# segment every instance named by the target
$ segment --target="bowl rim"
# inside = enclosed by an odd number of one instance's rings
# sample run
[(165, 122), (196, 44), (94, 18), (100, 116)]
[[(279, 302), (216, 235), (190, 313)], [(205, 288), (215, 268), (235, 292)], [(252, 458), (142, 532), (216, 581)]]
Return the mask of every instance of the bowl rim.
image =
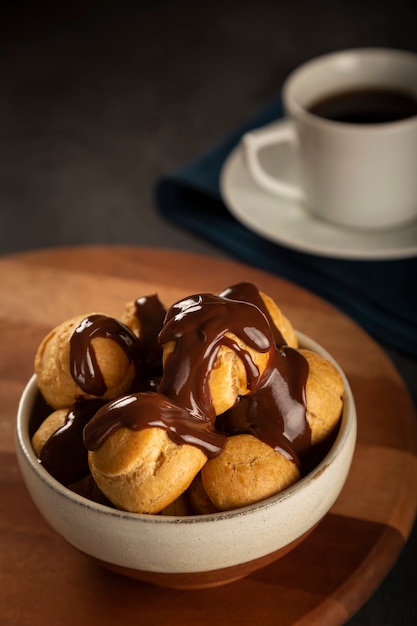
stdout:
[(320, 344), (303, 333), (296, 331), (301, 349), (310, 349), (319, 353), (335, 365), (342, 377), (344, 384), (344, 401), (339, 430), (331, 447), (325, 455), (313, 469), (295, 483), (281, 492), (263, 500), (236, 509), (205, 514), (180, 516), (143, 514), (126, 511), (98, 503), (72, 491), (57, 480), (41, 465), (33, 450), (28, 429), (30, 413), (27, 409), (29, 403), (33, 403), (35, 399), (40, 393), (37, 384), (37, 376), (33, 373), (26, 384), (19, 401), (17, 412), (15, 436), (16, 447), (32, 471), (53, 491), (80, 507), (114, 518), (128, 520), (137, 520), (149, 524), (157, 524), (162, 525), (208, 523), (247, 516), (255, 510), (259, 512), (269, 509), (279, 503), (294, 497), (302, 489), (321, 475), (332, 462), (350, 437), (352, 428), (356, 429), (357, 416), (353, 394), (346, 375), (341, 367), (331, 354)]

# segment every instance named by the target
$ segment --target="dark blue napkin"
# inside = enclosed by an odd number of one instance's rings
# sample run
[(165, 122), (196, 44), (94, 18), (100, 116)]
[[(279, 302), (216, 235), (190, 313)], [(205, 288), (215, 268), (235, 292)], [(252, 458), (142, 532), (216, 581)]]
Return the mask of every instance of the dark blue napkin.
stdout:
[(308, 289), (332, 303), (349, 315), (370, 334), (383, 343), (417, 358), (417, 257), (407, 259), (380, 261), (336, 259), (307, 254), (273, 243), (250, 231), (232, 216), (223, 202), (219, 191), (219, 176), (225, 160), (244, 132), (275, 120), (282, 115), (281, 100), (277, 99), (271, 103), (255, 117), (212, 150), (186, 166), (159, 179), (155, 188), (155, 199), (158, 208), (164, 217), (225, 249), (246, 263), (288, 279)]

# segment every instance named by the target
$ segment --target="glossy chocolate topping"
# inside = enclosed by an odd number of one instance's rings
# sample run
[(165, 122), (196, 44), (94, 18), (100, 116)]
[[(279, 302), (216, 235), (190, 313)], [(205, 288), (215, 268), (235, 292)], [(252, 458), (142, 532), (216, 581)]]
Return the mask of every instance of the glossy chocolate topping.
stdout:
[(265, 372), (255, 393), (240, 398), (238, 404), (217, 419), (216, 427), (220, 430), (231, 435), (246, 433), (251, 434), (282, 453), (288, 458), (300, 465), (299, 458), (309, 451), (311, 444), (311, 432), (306, 418), (305, 403), (305, 386), (308, 374), (308, 364), (305, 358), (295, 349), (285, 347), (281, 351), (277, 349)]
[(272, 317), (257, 287), (253, 283), (245, 282), (241, 282), (230, 287), (223, 291), (220, 295), (226, 298), (252, 303), (260, 309), (269, 321), (274, 337), (275, 342), (278, 347), (284, 346), (285, 341), (280, 331), (276, 326)]
[(65, 424), (54, 433), (44, 444), (39, 455), (39, 460), (53, 477), (63, 484), (68, 485), (81, 479), (89, 473), (87, 451), (83, 439), (83, 431), (86, 424), (103, 404), (102, 400), (87, 400), (80, 398), (76, 403), (74, 407), (68, 411)]
[(135, 316), (139, 322), (140, 330), (140, 334), (139, 339), (142, 346), (142, 351), (145, 371), (149, 377), (162, 376), (162, 347), (158, 341), (158, 336), (163, 326), (166, 313), (165, 308), (160, 301), (157, 295), (154, 294), (138, 298), (135, 302)]
[(273, 347), (273, 338), (268, 321), (257, 307), (249, 303), (231, 300), (211, 294), (197, 294), (174, 304), (167, 314), (164, 327), (159, 336), (160, 343), (176, 342), (174, 348), (166, 360), (159, 391), (186, 409), (197, 419), (214, 421), (216, 416), (213, 407), (209, 384), (209, 377), (219, 349), (221, 345), (226, 345), (233, 350), (245, 365), (247, 376), (247, 387), (254, 390), (259, 380), (259, 371), (247, 351), (240, 347), (230, 334), (234, 335), (251, 348), (259, 352), (268, 352)]
[(106, 393), (107, 388), (98, 363), (92, 341), (98, 337), (111, 339), (121, 347), (130, 361), (136, 359), (135, 351), (138, 347), (138, 340), (132, 331), (116, 319), (100, 314), (94, 314), (83, 319), (73, 333), (70, 340), (70, 366), (73, 379), (85, 393), (100, 397)]
[(228, 345), (242, 360), (246, 369), (249, 388), (255, 388), (260, 378), (259, 371), (247, 351), (241, 348), (235, 340), (225, 334), (232, 333), (254, 349), (263, 352), (270, 350), (274, 343), (269, 325), (263, 314), (252, 304), (233, 301), (210, 294), (199, 294), (176, 303), (167, 313), (164, 326), (159, 335), (160, 344), (175, 341), (175, 349), (166, 359), (162, 379), (157, 393), (146, 393), (132, 394), (103, 408), (85, 429), (85, 444), (90, 449), (98, 449), (114, 431), (124, 426), (135, 430), (157, 425), (168, 430), (170, 437), (183, 443), (190, 443), (204, 450), (209, 457), (217, 454), (224, 445), (225, 435), (216, 431), (214, 427), (215, 416), (208, 384), (209, 376), (220, 345)]
[(171, 439), (178, 444), (191, 444), (201, 449), (209, 458), (218, 454), (224, 445), (225, 435), (215, 431), (207, 421), (201, 421), (192, 418), (186, 409), (177, 405), (161, 394), (153, 392), (144, 392), (136, 394), (130, 394), (119, 398), (102, 407), (87, 425), (84, 431), (84, 439), (86, 447), (90, 450), (97, 450), (117, 430), (124, 427), (135, 431), (151, 427), (158, 427), (167, 430)]
[[(177, 443), (190, 443), (202, 448), (210, 458), (221, 451), (226, 436), (244, 433), (252, 434), (281, 452), (299, 465), (299, 456), (308, 451), (311, 443), (311, 432), (306, 418), (305, 401), (305, 386), (308, 374), (308, 363), (298, 351), (289, 347), (277, 348), (284, 340), (276, 328), (256, 287), (249, 283), (241, 283), (224, 291), (224, 295), (202, 294), (192, 295), (174, 304), (167, 313), (159, 338), (160, 345), (174, 342), (173, 350), (166, 358), (158, 393), (150, 392), (131, 394), (108, 404), (100, 410), (85, 428), (84, 436), (86, 445), (91, 450), (99, 448), (114, 431), (123, 426), (135, 430), (154, 426), (165, 428)], [(209, 377), (221, 344), (231, 348), (244, 364), (247, 376), (248, 395), (238, 399), (236, 405), (222, 416), (215, 416), (209, 385)], [(247, 350), (243, 349), (234, 337), (258, 352), (270, 352), (269, 362), (265, 372), (261, 375)]]

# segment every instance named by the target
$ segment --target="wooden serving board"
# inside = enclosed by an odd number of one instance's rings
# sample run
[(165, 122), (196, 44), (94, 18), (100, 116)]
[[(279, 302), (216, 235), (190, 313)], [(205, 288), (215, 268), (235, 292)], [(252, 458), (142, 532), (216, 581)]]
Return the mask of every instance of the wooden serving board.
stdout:
[[(417, 510), (417, 452), (416, 418), (411, 399), (399, 375), (377, 344), (346, 316), (314, 295), (288, 282), (240, 264), (173, 251), (116, 247), (90, 247), (40, 251), (0, 259), (0, 295), (1, 336), (0, 359), (0, 569), (0, 624), (73, 626), (134, 623), (204, 626), (231, 626), (244, 623), (319, 626), (342, 624), (365, 602), (386, 575), (408, 538)], [(358, 441), (352, 468), (342, 495), (312, 535), (291, 553), (274, 564), (238, 582), (212, 590), (182, 591), (158, 588), (118, 576), (100, 568), (71, 547), (48, 527), (30, 500), (17, 467), (14, 450), (15, 415), (20, 394), (33, 370), (33, 359), (38, 343), (51, 328), (74, 314), (100, 311), (119, 317), (126, 302), (156, 291), (167, 306), (183, 296), (198, 292), (217, 292), (239, 281), (251, 281), (274, 298), (296, 328), (320, 342), (342, 365), (351, 383), (358, 410)]]

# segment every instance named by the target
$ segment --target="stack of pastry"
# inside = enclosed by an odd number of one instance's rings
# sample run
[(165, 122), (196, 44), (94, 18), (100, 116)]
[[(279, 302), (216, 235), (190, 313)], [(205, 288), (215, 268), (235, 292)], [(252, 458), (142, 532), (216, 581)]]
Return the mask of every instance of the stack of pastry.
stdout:
[(318, 354), (300, 348), (293, 326), (274, 301), (251, 283), (239, 283), (218, 294), (193, 294), (165, 309), (156, 295), (142, 297), (128, 304), (120, 320), (98, 313), (83, 315), (65, 322), (53, 330), (40, 345), (35, 358), (35, 371), (40, 391), (51, 410), (33, 436), (33, 447), (41, 462), (54, 477), (85, 496), (136, 513), (185, 515), (209, 513), (241, 507), (274, 495), (300, 479), (309, 466), (312, 451), (333, 436), (340, 418), (343, 400), (343, 380), (333, 364)]

